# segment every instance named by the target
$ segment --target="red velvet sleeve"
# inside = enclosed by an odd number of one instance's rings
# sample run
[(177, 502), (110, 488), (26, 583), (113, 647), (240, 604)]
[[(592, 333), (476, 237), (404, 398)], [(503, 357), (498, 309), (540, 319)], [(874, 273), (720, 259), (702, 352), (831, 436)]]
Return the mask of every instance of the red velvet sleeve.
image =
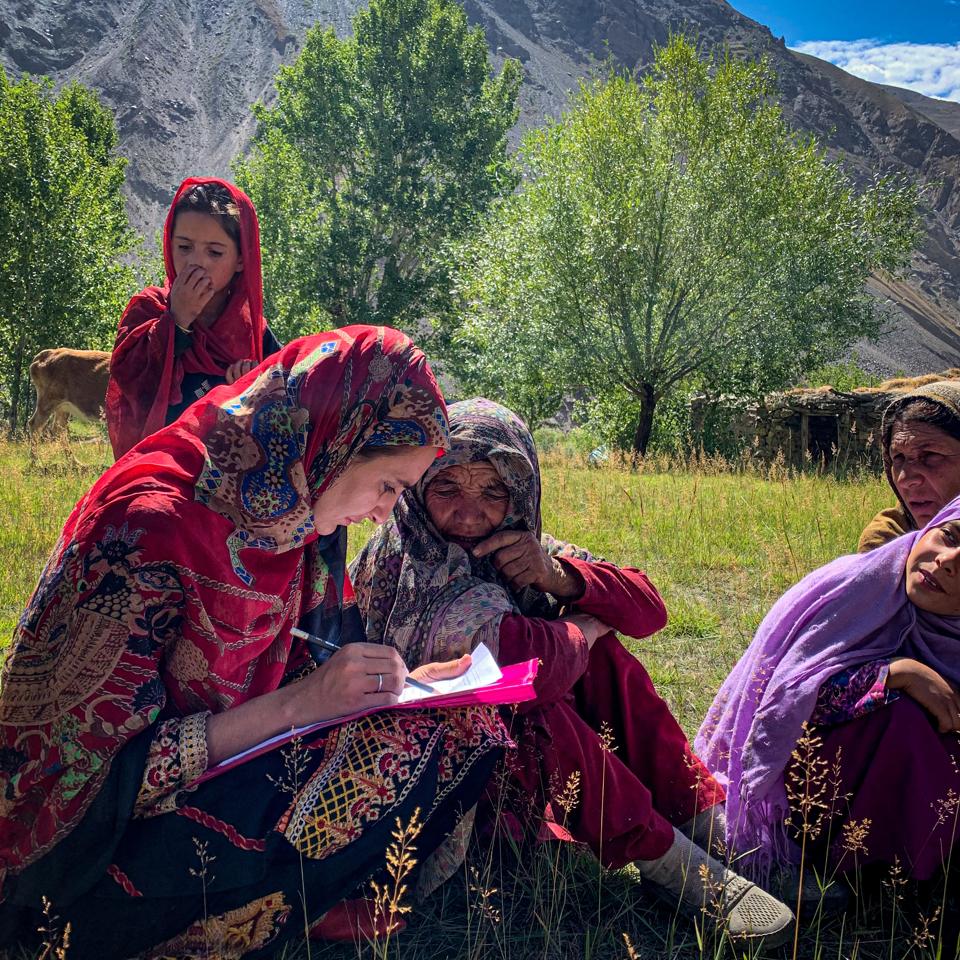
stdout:
[(163, 293), (155, 288), (148, 288), (133, 298), (120, 321), (110, 364), (110, 379), (107, 392), (106, 413), (109, 432), (116, 458), (120, 456), (141, 439), (163, 426), (174, 376), (174, 343), (175, 325), (168, 311)]
[(607, 562), (590, 562), (564, 558), (559, 561), (576, 570), (585, 582), (585, 593), (573, 604), (575, 611), (594, 615), (623, 635), (635, 638), (644, 638), (662, 629), (667, 624), (667, 612), (662, 598), (643, 572), (634, 568), (617, 566)]
[[(504, 616), (501, 622), (499, 656), (501, 663), (508, 664), (536, 657), (542, 661), (535, 685), (537, 699), (532, 705), (557, 700), (569, 691), (586, 670), (589, 652), (583, 633), (574, 624), (561, 620), (547, 620), (515, 614)], [(649, 636), (664, 627), (668, 619), (663, 601), (644, 573), (633, 568), (621, 568), (606, 562), (588, 562), (564, 558), (560, 562), (571, 565), (583, 579), (586, 591), (574, 606), (575, 611), (595, 615), (620, 633), (637, 638)]]
[(534, 685), (537, 699), (531, 702), (531, 706), (557, 700), (566, 694), (586, 670), (589, 652), (583, 633), (574, 624), (560, 620), (549, 620), (508, 613), (502, 618), (499, 633), (499, 661), (504, 664), (510, 664), (538, 657), (542, 661)]

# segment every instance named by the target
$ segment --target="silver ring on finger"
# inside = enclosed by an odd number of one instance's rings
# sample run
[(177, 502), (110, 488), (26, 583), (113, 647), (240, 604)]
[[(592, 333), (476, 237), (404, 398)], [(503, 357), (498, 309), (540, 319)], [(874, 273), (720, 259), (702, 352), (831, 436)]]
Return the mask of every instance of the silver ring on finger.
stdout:
[(382, 674), (378, 673), (377, 676), (378, 680), (378, 684), (376, 692), (378, 694), (382, 691), (383, 679)]

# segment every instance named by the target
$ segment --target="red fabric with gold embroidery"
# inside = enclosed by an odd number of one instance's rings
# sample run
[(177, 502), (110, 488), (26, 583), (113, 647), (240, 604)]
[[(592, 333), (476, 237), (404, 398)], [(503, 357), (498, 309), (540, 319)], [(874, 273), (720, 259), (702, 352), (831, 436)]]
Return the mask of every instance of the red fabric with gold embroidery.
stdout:
[(367, 442), (445, 447), (448, 436), (444, 401), (426, 360), (404, 335), (385, 328), (349, 327), (295, 341), (235, 384), (217, 388), (107, 471), (74, 509), (15, 634), (0, 686), (0, 878), (33, 862), (74, 828), (105, 780), (113, 755), (160, 717), (222, 711), (275, 688), (308, 654), (288, 632), (306, 612), (330, 606), (338, 613), (341, 597), (351, 597), (350, 585), (334, 583), (345, 558), (322, 552), (312, 521), (312, 503)]

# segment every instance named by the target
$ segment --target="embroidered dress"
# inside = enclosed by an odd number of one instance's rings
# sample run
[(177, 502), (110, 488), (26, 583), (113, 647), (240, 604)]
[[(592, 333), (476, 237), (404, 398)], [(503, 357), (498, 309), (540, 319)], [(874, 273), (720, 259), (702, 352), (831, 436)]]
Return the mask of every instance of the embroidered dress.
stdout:
[[(927, 714), (908, 696), (891, 697), (877, 687), (880, 673), (893, 657), (908, 657), (926, 664), (954, 685), (960, 683), (960, 618), (928, 614), (908, 601), (905, 586), (905, 563), (915, 543), (930, 528), (960, 518), (960, 500), (953, 500), (923, 530), (909, 532), (868, 553), (841, 557), (807, 576), (780, 598), (763, 620), (754, 639), (720, 689), (695, 740), (696, 749), (727, 790), (727, 843), (745, 868), (762, 877), (775, 864), (799, 860), (799, 848), (785, 825), (792, 815), (785, 782), (805, 722), (818, 742), (813, 752), (826, 770), (838, 769), (837, 788), (842, 798), (820, 837), (834, 841), (832, 866), (847, 870), (858, 864), (898, 862), (917, 879), (930, 878), (950, 856), (956, 832), (952, 818), (939, 821), (937, 810), (960, 792), (960, 743), (956, 734), (939, 734)], [(839, 843), (846, 825), (866, 821), (871, 821), (865, 852), (845, 857)], [(853, 688), (856, 701), (844, 703), (843, 690)]]
[(270, 955), (381, 867), (396, 817), (408, 822), (417, 808), (424, 826), (416, 844), (423, 857), (476, 800), (507, 735), (491, 709), (376, 714), (255, 760), (197, 785), (206, 765), (206, 718), (297, 681), (315, 667), (307, 649), (289, 634), (293, 625), (341, 642), (364, 638), (345, 571), (345, 528), (319, 538), (313, 526), (312, 502), (370, 442), (446, 447), (447, 429), (444, 403), (424, 357), (402, 334), (384, 328), (348, 327), (292, 342), (243, 386), (219, 387), (105, 473), (73, 511), (16, 631), (0, 687), (0, 939), (23, 940), (41, 923), (41, 897), (48, 897), (62, 923), (71, 923), (71, 957)]
[[(177, 418), (187, 406), (214, 387), (225, 383), (226, 369), (237, 360), (252, 360), (258, 363), (280, 348), (264, 320), (259, 227), (253, 204), (240, 188), (218, 178), (187, 178), (178, 189), (165, 221), (163, 245), (166, 285), (146, 288), (131, 299), (120, 321), (111, 360), (105, 414), (114, 455), (117, 459), (144, 438)], [(228, 189), (240, 213), (240, 250), (244, 267), (233, 282), (231, 294), (220, 316), (208, 328), (196, 322), (188, 333), (176, 326), (169, 309), (170, 288), (176, 276), (172, 248), (176, 204), (187, 190), (201, 184), (215, 184)]]
[(856, 719), (898, 699), (899, 693), (886, 687), (890, 660), (882, 659), (841, 671), (830, 678), (821, 686), (810, 722), (816, 725), (832, 725)]
[[(617, 631), (639, 638), (661, 630), (667, 619), (661, 598), (642, 572), (595, 560), (587, 551), (541, 533), (539, 463), (527, 426), (512, 411), (485, 399), (475, 399), (450, 406), (452, 447), (398, 502), (392, 518), (378, 530), (351, 566), (358, 604), (364, 614), (368, 639), (394, 644), (410, 665), (464, 653), (481, 639), (506, 663), (537, 656), (543, 661), (536, 683), (537, 700), (521, 707), (511, 727), (520, 749), (508, 762), (511, 787), (505, 795), (515, 821), (525, 828), (539, 823), (571, 774), (578, 773), (581, 784), (580, 801), (566, 822), (566, 835), (586, 844), (609, 867), (620, 867), (635, 859), (654, 859), (664, 854), (673, 841), (673, 828), (723, 800), (723, 791), (696, 756), (666, 703), (658, 696), (645, 669), (610, 632), (589, 649), (579, 628), (557, 617), (563, 611), (557, 599), (529, 587), (514, 595), (489, 558), (475, 558), (457, 544), (445, 540), (429, 518), (424, 501), (426, 486), (438, 472), (452, 465), (490, 460), (510, 493), (510, 502), (501, 528), (535, 532), (550, 555), (579, 572), (585, 592), (569, 610), (595, 614)], [(600, 731), (608, 731), (617, 747), (606, 749)]]

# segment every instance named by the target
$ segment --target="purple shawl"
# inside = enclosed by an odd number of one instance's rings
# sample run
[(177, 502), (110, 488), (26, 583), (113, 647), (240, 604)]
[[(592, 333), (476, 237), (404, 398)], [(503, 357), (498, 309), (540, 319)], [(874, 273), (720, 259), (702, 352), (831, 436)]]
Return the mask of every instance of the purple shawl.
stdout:
[(869, 553), (844, 556), (812, 572), (779, 599), (762, 622), (752, 642), (719, 691), (695, 739), (695, 750), (727, 790), (727, 849), (746, 857), (746, 867), (762, 877), (773, 863), (797, 859), (784, 827), (789, 811), (784, 781), (785, 772), (805, 722), (812, 716), (821, 684), (840, 671), (878, 659), (904, 655), (923, 662), (955, 684), (960, 684), (960, 618), (939, 617), (920, 610), (906, 598), (904, 573), (907, 558), (916, 541), (932, 527), (960, 518), (960, 497), (943, 508), (925, 529), (906, 534)]

